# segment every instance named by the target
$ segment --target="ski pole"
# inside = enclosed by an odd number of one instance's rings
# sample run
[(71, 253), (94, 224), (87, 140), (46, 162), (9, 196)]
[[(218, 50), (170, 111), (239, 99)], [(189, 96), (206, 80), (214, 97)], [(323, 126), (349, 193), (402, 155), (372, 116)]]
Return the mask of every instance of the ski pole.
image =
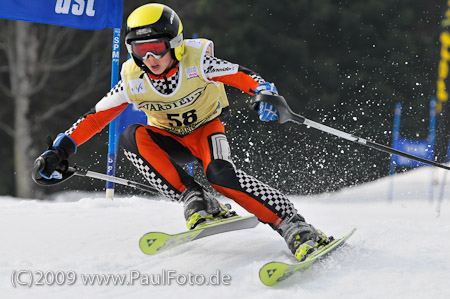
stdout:
[(86, 168), (74, 165), (73, 167), (69, 167), (67, 171), (73, 172), (75, 175), (88, 177), (111, 182), (131, 187), (141, 190), (153, 193), (160, 193), (157, 189), (147, 185), (133, 181), (117, 177), (91, 171)]
[(376, 143), (368, 140), (327, 126), (313, 121), (293, 112), (288, 105), (284, 97), (278, 95), (258, 94), (252, 98), (250, 103), (253, 107), (260, 102), (266, 102), (274, 106), (277, 110), (279, 114), (279, 118), (278, 119), (280, 123), (284, 123), (290, 121), (308, 126), (316, 129), (356, 143), (381, 151), (391, 154), (393, 154), (441, 168), (448, 170), (450, 170), (449, 166), (422, 158), (402, 151), (397, 150), (391, 147)]
[(46, 179), (41, 176), (40, 173), (43, 170), (45, 163), (42, 157), (35, 160), (35, 162), (32, 173), (32, 178), (37, 184), (45, 186), (49, 186), (61, 183), (72, 177), (74, 175), (93, 178), (105, 181), (108, 181), (127, 186), (135, 188), (141, 190), (153, 193), (160, 193), (157, 189), (147, 185), (133, 181), (125, 179), (91, 171), (84, 167), (73, 165), (75, 166), (68, 166), (68, 161), (66, 160), (60, 165), (61, 167), (62, 179), (56, 179), (54, 178), (50, 179)]

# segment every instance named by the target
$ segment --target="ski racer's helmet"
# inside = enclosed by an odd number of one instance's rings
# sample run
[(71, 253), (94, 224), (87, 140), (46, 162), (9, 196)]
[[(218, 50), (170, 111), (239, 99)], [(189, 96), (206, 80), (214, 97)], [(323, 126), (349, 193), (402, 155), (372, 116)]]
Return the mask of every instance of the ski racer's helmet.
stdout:
[(184, 52), (183, 33), (183, 27), (181, 21), (175, 11), (165, 5), (161, 4), (151, 3), (139, 7), (130, 14), (127, 20), (127, 26), (125, 40), (126, 47), (129, 53), (140, 68), (145, 68), (144, 61), (151, 55), (159, 59), (165, 55), (168, 51), (171, 51), (172, 58), (181, 61)]

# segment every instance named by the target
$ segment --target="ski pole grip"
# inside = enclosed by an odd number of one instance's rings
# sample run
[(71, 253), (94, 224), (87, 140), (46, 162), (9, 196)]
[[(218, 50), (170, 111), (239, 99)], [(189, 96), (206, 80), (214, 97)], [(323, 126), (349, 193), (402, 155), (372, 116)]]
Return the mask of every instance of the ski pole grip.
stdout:
[(279, 123), (284, 123), (288, 121), (293, 121), (302, 124), (305, 120), (305, 118), (293, 112), (288, 105), (284, 97), (279, 95), (275, 95), (263, 94), (260, 93), (253, 96), (250, 102), (250, 107), (254, 109), (254, 108), (258, 106), (260, 102), (265, 102), (270, 104), (276, 108), (279, 114), (279, 118), (278, 119)]
[(45, 167), (45, 163), (44, 158), (40, 157), (38, 157), (35, 161), (31, 175), (34, 182), (40, 185), (45, 186), (50, 186), (58, 184), (68, 179), (74, 175), (74, 172), (72, 168), (68, 166), (68, 161), (66, 160), (62, 161), (61, 165), (62, 169), (62, 178), (60, 179), (46, 179), (41, 176), (40, 173), (44, 168)]
[(39, 177), (39, 173), (43, 170), (44, 166), (44, 161), (42, 157), (38, 157), (35, 161), (31, 175), (34, 182), (38, 183), (39, 185), (39, 182), (37, 181), (40, 176)]

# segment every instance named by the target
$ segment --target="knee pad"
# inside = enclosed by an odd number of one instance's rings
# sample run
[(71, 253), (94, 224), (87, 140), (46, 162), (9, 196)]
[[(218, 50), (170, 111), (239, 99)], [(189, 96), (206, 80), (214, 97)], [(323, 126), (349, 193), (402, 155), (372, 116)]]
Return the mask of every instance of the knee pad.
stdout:
[(208, 166), (206, 172), (206, 176), (209, 182), (216, 185), (229, 188), (236, 190), (241, 190), (241, 186), (237, 177), (234, 165), (228, 161), (224, 160), (217, 159), (212, 161)]

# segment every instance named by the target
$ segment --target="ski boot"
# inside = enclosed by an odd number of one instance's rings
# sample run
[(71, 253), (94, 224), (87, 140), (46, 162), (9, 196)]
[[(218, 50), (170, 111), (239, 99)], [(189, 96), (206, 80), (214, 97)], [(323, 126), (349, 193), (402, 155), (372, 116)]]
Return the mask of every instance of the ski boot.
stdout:
[(316, 229), (311, 225), (305, 222), (305, 219), (301, 215), (297, 214), (288, 220), (283, 222), (279, 229), (288, 246), (291, 251), (299, 261), (303, 261), (315, 251), (328, 244), (334, 239), (332, 237), (328, 237), (321, 231)]
[(231, 205), (218, 202), (213, 196), (204, 190), (194, 189), (187, 188), (182, 195), (182, 201), (184, 201), (184, 214), (187, 226), (190, 230), (219, 220), (237, 215), (237, 213), (231, 210)]

